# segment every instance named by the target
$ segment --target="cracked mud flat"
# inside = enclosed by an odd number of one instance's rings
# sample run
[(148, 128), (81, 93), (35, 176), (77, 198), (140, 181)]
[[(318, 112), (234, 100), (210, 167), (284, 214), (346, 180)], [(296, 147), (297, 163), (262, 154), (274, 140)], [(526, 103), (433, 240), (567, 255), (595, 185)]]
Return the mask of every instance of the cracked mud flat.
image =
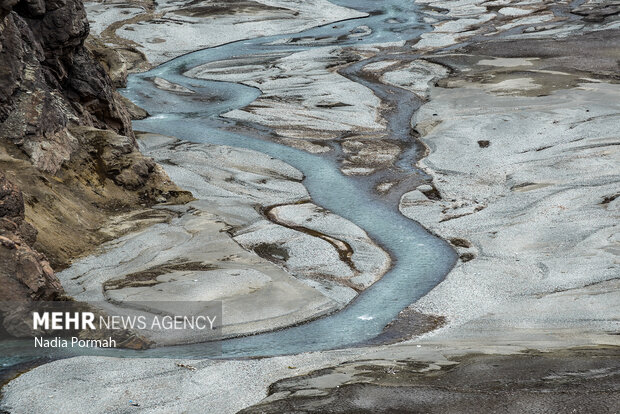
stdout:
[[(245, 412), (496, 412), (499, 406), (506, 412), (582, 411), (611, 414), (620, 410), (618, 398), (618, 303), (618, 150), (617, 7), (592, 1), (571, 6), (568, 2), (470, 1), (428, 2), (425, 17), (435, 28), (411, 46), (425, 58), (414, 62), (377, 64), (369, 69), (387, 84), (399, 85), (429, 100), (414, 117), (414, 124), (429, 152), (419, 165), (432, 179), (426, 184), (409, 188), (398, 205), (403, 213), (450, 241), (462, 258), (447, 279), (407, 310), (445, 314), (446, 326), (404, 344), (320, 352), (255, 360), (224, 361), (155, 359), (151, 360), (79, 357), (43, 365), (5, 386), (2, 408), (14, 412), (50, 412), (59, 408), (71, 412), (127, 412), (126, 400), (139, 400), (142, 412), (234, 412), (258, 403)], [(447, 67), (452, 75), (433, 88), (420, 88), (421, 78)], [(287, 256), (279, 249), (263, 248), (263, 254), (284, 261)], [(419, 68), (415, 63), (426, 66), (419, 79), (412, 79), (407, 67)], [(60, 372), (67, 372), (61, 389), (54, 380)], [(98, 411), (88, 401), (101, 401), (105, 408)], [(179, 362), (196, 367), (196, 372), (177, 366)], [(321, 238), (340, 258), (340, 249)], [(298, 226), (283, 215), (286, 226)]]

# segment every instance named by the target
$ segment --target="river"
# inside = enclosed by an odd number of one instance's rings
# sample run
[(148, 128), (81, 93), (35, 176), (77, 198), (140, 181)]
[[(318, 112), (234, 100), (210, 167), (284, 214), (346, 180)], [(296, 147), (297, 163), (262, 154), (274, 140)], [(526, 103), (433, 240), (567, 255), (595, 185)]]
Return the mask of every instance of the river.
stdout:
[[(300, 45), (274, 44), (277, 40), (289, 38), (323, 38), (317, 46), (329, 44), (340, 46), (406, 41), (417, 37), (430, 28), (416, 15), (416, 7), (411, 0), (360, 1), (356, 0), (334, 0), (333, 3), (369, 13), (368, 17), (349, 20), (314, 28), (300, 33), (259, 38), (235, 42), (191, 53), (172, 60), (145, 73), (131, 75), (126, 89), (120, 92), (151, 113), (148, 119), (133, 122), (136, 130), (174, 136), (191, 142), (221, 144), (257, 150), (284, 161), (302, 171), (305, 177), (304, 182), (315, 203), (353, 222), (365, 230), (371, 238), (388, 251), (392, 259), (392, 268), (377, 282), (341, 311), (305, 324), (274, 332), (222, 341), (222, 356), (229, 357), (268, 356), (339, 348), (361, 344), (379, 335), (385, 326), (397, 316), (400, 311), (424, 295), (445, 277), (456, 261), (456, 254), (448, 244), (399, 213), (397, 200), (379, 197), (373, 189), (380, 174), (369, 177), (349, 177), (340, 173), (336, 150), (327, 155), (313, 154), (264, 139), (260, 136), (269, 132), (258, 127), (250, 133), (231, 132), (234, 121), (221, 117), (223, 113), (246, 106), (261, 95), (258, 89), (234, 83), (208, 81), (190, 78), (183, 75), (187, 70), (202, 64), (238, 56), (288, 51), (294, 52), (316, 47), (310, 42)], [(394, 109), (389, 115), (388, 129), (393, 138), (404, 142), (408, 148), (397, 164), (400, 174), (425, 175), (415, 169), (416, 143), (410, 131), (410, 117), (420, 103), (409, 92), (377, 84), (372, 85), (356, 77), (354, 68), (362, 67), (359, 63), (341, 73), (371, 88), (379, 96), (390, 88)], [(212, 355), (212, 349), (205, 343), (139, 351), (111, 350), (63, 350), (46, 355), (53, 358), (82, 354), (127, 357), (177, 357), (200, 358)], [(23, 353), (22, 340), (2, 344), (4, 365), (8, 365), (30, 359)], [(156, 88), (151, 79), (156, 76), (195, 90), (195, 95), (180, 95)], [(367, 26), (372, 31), (361, 37), (346, 37), (361, 26)], [(381, 55), (368, 61), (382, 60)]]

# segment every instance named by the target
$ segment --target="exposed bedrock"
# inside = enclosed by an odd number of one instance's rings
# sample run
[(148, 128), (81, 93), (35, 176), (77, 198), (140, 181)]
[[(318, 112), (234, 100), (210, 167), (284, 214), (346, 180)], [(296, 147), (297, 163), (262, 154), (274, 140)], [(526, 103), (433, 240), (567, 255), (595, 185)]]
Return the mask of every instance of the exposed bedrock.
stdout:
[(30, 3), (23, 1), (14, 6), (12, 11), (2, 20), (1, 69), (3, 73), (0, 100), (0, 133), (4, 142), (14, 144), (27, 154), (34, 165), (42, 171), (56, 173), (78, 148), (77, 138), (67, 130), (70, 123), (78, 123), (111, 130), (131, 137), (132, 133), (129, 116), (103, 68), (95, 62), (83, 43), (88, 33), (88, 24), (83, 6), (80, 1)]
[[(67, 266), (73, 258), (88, 252), (103, 241), (130, 229), (125, 226), (104, 227), (111, 216), (142, 209), (159, 202), (190, 200), (188, 193), (179, 189), (152, 160), (141, 155), (137, 147), (125, 102), (116, 91), (107, 73), (84, 45), (89, 29), (83, 5), (79, 0), (53, 1), (3, 1), (0, 5), (0, 166), (3, 187), (2, 252), (0, 267), (3, 279), (1, 300), (33, 300), (54, 298), (63, 292), (52, 270)], [(135, 226), (146, 224), (150, 220), (143, 220)]]
[[(63, 289), (46, 258), (32, 248), (38, 232), (24, 219), (24, 203), (21, 191), (0, 172), (0, 264), (0, 297), (2, 301), (45, 300), (53, 300), (63, 293)], [(0, 303), (0, 312), (10, 311), (9, 305)]]

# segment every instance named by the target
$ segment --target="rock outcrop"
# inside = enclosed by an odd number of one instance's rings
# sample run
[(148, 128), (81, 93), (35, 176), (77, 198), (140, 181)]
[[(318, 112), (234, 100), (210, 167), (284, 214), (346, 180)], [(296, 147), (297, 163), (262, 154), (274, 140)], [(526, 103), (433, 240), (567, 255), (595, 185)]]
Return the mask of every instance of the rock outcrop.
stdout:
[[(126, 100), (119, 95), (112, 80), (104, 67), (99, 63), (101, 51), (95, 57), (84, 44), (89, 32), (89, 25), (81, 0), (0, 0), (0, 301), (52, 300), (63, 294), (63, 289), (51, 268), (63, 268), (74, 258), (90, 251), (103, 241), (130, 229), (115, 230), (103, 229), (110, 217), (161, 202), (176, 202), (189, 200), (191, 196), (174, 185), (160, 167), (140, 153), (131, 126), (131, 116), (126, 107)], [(122, 83), (123, 74), (114, 73), (118, 85)]]
[[(21, 191), (0, 172), (0, 264), (0, 297), (2, 301), (45, 300), (53, 300), (63, 293), (63, 289), (45, 256), (31, 248), (36, 238), (36, 231), (29, 223), (24, 220), (24, 203)], [(0, 301), (0, 311), (7, 311)]]
[(3, 5), (4, 15), (0, 28), (2, 35), (0, 56), (2, 76), (0, 80), (0, 136), (6, 141), (13, 143), (26, 153), (37, 168), (55, 174), (79, 147), (79, 140), (67, 128), (73, 122), (108, 129), (132, 137), (130, 118), (103, 67), (95, 62), (83, 43), (88, 33), (88, 23), (82, 3), (74, 0), (65, 2), (49, 1), (30, 2), (22, 1), (14, 5), (11, 12), (7, 14), (7, 4)]

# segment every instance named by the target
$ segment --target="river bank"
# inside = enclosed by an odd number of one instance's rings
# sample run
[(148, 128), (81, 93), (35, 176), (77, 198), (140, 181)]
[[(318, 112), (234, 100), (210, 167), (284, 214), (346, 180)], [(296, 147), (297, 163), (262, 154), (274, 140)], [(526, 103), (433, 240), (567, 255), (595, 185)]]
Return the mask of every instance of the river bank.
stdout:
[[(6, 387), (2, 407), (12, 412), (47, 412), (61, 408), (70, 412), (128, 412), (127, 400), (138, 401), (143, 412), (235, 412), (269, 397), (247, 412), (350, 410), (369, 412), (436, 407), (443, 398), (459, 399), (461, 405), (440, 408), (444, 411), (472, 408), (490, 413), (501, 403), (507, 412), (533, 411), (532, 407), (588, 409), (594, 412), (617, 412), (618, 303), (617, 222), (618, 157), (616, 128), (618, 109), (616, 19), (614, 13), (596, 13), (597, 3), (590, 1), (567, 14), (574, 5), (562, 2), (549, 9), (545, 2), (514, 3), (473, 1), (460, 3), (446, 12), (438, 9), (444, 3), (430, 4), (429, 12), (451, 17), (410, 47), (425, 54), (413, 74), (401, 62), (370, 67), (376, 78), (409, 89), (429, 100), (415, 115), (414, 125), (429, 153), (418, 165), (433, 179), (427, 184), (411, 188), (400, 200), (399, 211), (445, 238), (456, 248), (461, 259), (446, 279), (408, 309), (447, 316), (446, 326), (404, 344), (318, 352), (271, 358), (225, 361), (80, 357), (54, 362), (23, 375)], [(561, 397), (587, 385), (600, 399)], [(452, 74), (434, 87), (427, 87), (441, 71)], [(451, 384), (450, 389), (437, 386), (434, 377)], [(62, 389), (52, 380), (64, 371)], [(442, 49), (464, 40), (471, 42), (458, 48)], [(501, 38), (480, 37), (502, 32)], [(273, 385), (279, 379), (302, 375)], [(99, 409), (89, 401), (102, 401)], [(479, 404), (482, 394), (489, 405)]]
[[(231, 123), (219, 115), (250, 105), (258, 96), (256, 88), (230, 83), (197, 79), (185, 75), (189, 68), (203, 69), (206, 61), (224, 65), (233, 56), (276, 56), (260, 52), (262, 48), (312, 50), (312, 43), (290, 46), (287, 34), (232, 43), (182, 56), (148, 72), (132, 76), (125, 94), (153, 115), (135, 123), (136, 128), (159, 134), (171, 134), (194, 143), (190, 145), (173, 143), (167, 149), (150, 153), (147, 145), (142, 149), (161, 162), (174, 181), (192, 189), (212, 214), (230, 228), (229, 234), (235, 242), (280, 266), (314, 289), (335, 299), (337, 303), (329, 311), (338, 309), (362, 292), (346, 310), (319, 321), (282, 332), (224, 343), (225, 356), (251, 356), (298, 352), (344, 346), (371, 339), (403, 308), (432, 288), (450, 268), (454, 255), (450, 248), (401, 215), (393, 203), (376, 197), (373, 180), (355, 180), (342, 175), (338, 169), (337, 150), (318, 155), (267, 140), (272, 135), (255, 123), (255, 134), (245, 134), (251, 127), (245, 123)], [(239, 159), (250, 158), (227, 150), (217, 150), (222, 145), (231, 145), (265, 153), (274, 158), (285, 160), (304, 174), (305, 185), (317, 207), (305, 202), (308, 197), (294, 195), (281, 201), (273, 194), (278, 182), (263, 176), (273, 162), (257, 153), (257, 162), (244, 167), (234, 162), (223, 165), (218, 152)], [(108, 283), (110, 269), (107, 257), (123, 256), (123, 245), (105, 254), (88, 259), (87, 270), (79, 263), (62, 276), (72, 292), (83, 298), (100, 298), (98, 285)], [(339, 42), (337, 33), (356, 33), (364, 23), (371, 29), (360, 48), (371, 54), (390, 45), (373, 43), (406, 23), (401, 20), (394, 26), (383, 27), (383, 14), (366, 17), (310, 30), (302, 34), (314, 37), (327, 30), (332, 34), (331, 42)], [(122, 300), (138, 297), (155, 296), (162, 299), (171, 292), (163, 279), (179, 282), (168, 270), (153, 283), (140, 287), (130, 286)], [(390, 263), (372, 244), (358, 227), (339, 219), (336, 214), (363, 228), (374, 242), (389, 250), (395, 265), (377, 282)], [(329, 114), (341, 117), (351, 109), (337, 106), (319, 109), (327, 118), (324, 124), (335, 124)], [(134, 270), (113, 269), (134, 276), (135, 272), (149, 273), (141, 259), (133, 261)], [(317, 69), (330, 79), (351, 85), (355, 83), (326, 69)], [(181, 247), (167, 252), (166, 257), (179, 256), (178, 261), (187, 261)], [(405, 124), (407, 135), (401, 138), (403, 147), (412, 144), (407, 142), (410, 111)], [(290, 325), (313, 317), (312, 313), (298, 319), (288, 318)], [(300, 76), (296, 70), (289, 70), (286, 78), (293, 80)], [(95, 296), (80, 291), (82, 280)], [(339, 69), (343, 64), (335, 57), (331, 71)], [(346, 35), (346, 43), (355, 44), (357, 36)], [(374, 282), (372, 294), (362, 294)], [(416, 246), (417, 255), (410, 255), (410, 246)], [(139, 240), (153, 240), (146, 232)], [(190, 355), (200, 356), (198, 349), (193, 348)], [(311, 87), (306, 90), (309, 96), (317, 92)], [(210, 173), (223, 168), (224, 175)], [(395, 12), (388, 7), (383, 11), (389, 15)], [(293, 54), (295, 63), (303, 53)], [(327, 312), (320, 307), (317, 316)], [(377, 302), (385, 302), (387, 306), (377, 306)], [(387, 129), (391, 121), (380, 127)], [(203, 288), (210, 286), (206, 279)], [(412, 39), (417, 32), (408, 34)]]
[[(356, 225), (313, 204), (308, 192), (302, 183), (303, 174), (289, 165), (259, 152), (220, 145), (194, 144), (155, 134), (141, 134), (140, 139), (142, 152), (161, 164), (175, 183), (191, 191), (197, 200), (181, 206), (166, 206), (165, 210), (177, 213), (166, 223), (157, 224), (104, 245), (97, 254), (76, 262), (58, 275), (67, 293), (77, 300), (92, 303), (109, 302), (109, 311), (116, 313), (130, 310), (132, 301), (152, 302), (150, 313), (161, 312), (156, 303), (171, 301), (221, 301), (224, 315), (223, 337), (234, 337), (279, 329), (304, 322), (339, 310), (379, 279), (389, 268), (391, 258)], [(201, 341), (201, 338), (178, 337), (154, 332), (150, 338), (159, 346)]]

